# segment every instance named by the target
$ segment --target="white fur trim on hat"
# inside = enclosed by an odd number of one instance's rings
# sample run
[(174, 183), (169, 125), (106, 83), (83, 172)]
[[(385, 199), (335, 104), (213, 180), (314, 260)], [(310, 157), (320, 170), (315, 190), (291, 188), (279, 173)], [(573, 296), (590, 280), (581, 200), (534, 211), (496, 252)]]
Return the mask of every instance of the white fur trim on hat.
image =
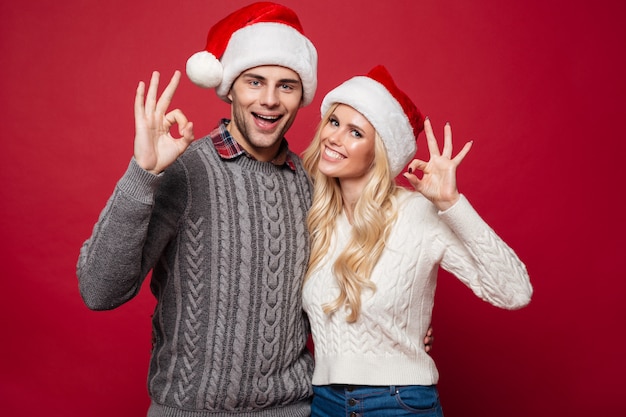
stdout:
[(390, 168), (393, 177), (397, 176), (405, 166), (409, 163), (416, 153), (416, 140), (412, 126), (401, 105), (382, 84), (366, 76), (357, 76), (348, 80), (329, 92), (324, 98), (321, 105), (321, 112), (323, 116), (334, 103), (339, 103), (349, 105), (366, 117), (380, 135), (387, 151)]

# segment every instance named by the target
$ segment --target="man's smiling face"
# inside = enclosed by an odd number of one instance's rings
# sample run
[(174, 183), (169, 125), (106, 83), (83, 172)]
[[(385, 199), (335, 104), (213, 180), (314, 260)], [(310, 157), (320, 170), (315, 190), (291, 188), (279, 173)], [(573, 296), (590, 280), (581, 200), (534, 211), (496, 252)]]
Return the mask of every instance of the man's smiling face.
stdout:
[(228, 126), (228, 130), (237, 142), (249, 153), (257, 159), (263, 161), (270, 161), (275, 157), (285, 134), (292, 124), (300, 107), (303, 94), (303, 89), (301, 81), (297, 73), (285, 67), (272, 65), (255, 67), (245, 71), (235, 80), (228, 96), (231, 101), (231, 122)]

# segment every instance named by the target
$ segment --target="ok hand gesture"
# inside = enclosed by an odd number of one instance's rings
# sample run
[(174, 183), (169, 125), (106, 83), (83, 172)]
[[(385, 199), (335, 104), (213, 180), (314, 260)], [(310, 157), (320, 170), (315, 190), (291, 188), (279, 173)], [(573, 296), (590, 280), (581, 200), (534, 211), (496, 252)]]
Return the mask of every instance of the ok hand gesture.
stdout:
[[(426, 135), (430, 158), (428, 162), (418, 159), (413, 160), (409, 165), (408, 172), (403, 174), (415, 189), (431, 201), (440, 210), (446, 210), (456, 203), (460, 196), (457, 188), (456, 177), (456, 169), (472, 147), (472, 142), (467, 142), (458, 154), (452, 159), (452, 135), (450, 123), (446, 123), (444, 130), (444, 141), (443, 152), (440, 152), (429, 118), (424, 121), (424, 130)], [(418, 170), (423, 172), (421, 179), (414, 174)]]
[[(181, 75), (177, 70), (157, 102), (157, 92), (159, 81), (159, 73), (155, 71), (152, 76), (144, 104), (145, 83), (140, 82), (136, 92), (134, 107), (135, 119), (135, 128), (134, 155), (137, 162), (142, 168), (157, 175), (174, 162), (186, 149), (194, 139), (193, 130), (193, 125), (180, 110), (176, 109), (166, 113), (178, 85)], [(174, 139), (169, 130), (174, 124), (178, 124), (178, 132), (182, 137)]]

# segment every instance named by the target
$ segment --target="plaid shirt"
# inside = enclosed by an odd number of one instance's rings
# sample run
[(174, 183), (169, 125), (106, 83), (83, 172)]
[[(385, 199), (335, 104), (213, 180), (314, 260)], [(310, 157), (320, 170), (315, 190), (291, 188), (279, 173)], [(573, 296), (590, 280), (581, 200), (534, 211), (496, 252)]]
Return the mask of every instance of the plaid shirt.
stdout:
[[(235, 140), (226, 128), (230, 120), (226, 119), (222, 119), (218, 127), (210, 135), (213, 143), (219, 155), (224, 159), (233, 159), (243, 155), (249, 158), (256, 159), (246, 151)], [(289, 152), (287, 141), (283, 137), (277, 156), (270, 162), (273, 164), (279, 166), (286, 165), (293, 171), (297, 170), (293, 161)]]

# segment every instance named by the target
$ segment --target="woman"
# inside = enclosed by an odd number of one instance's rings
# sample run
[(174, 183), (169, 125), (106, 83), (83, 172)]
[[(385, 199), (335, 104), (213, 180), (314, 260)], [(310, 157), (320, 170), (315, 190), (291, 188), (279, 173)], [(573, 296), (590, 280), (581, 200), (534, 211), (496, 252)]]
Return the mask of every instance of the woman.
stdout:
[[(444, 145), (441, 154), (431, 127), (410, 99), (397, 87), (384, 67), (378, 66), (365, 76), (354, 77), (328, 93), (322, 103), (322, 120), (313, 141), (302, 157), (314, 183), (313, 205), (307, 218), (312, 244), (310, 263), (303, 290), (304, 307), (311, 322), (315, 350), (314, 393), (311, 416), (402, 416), (406, 415), (443, 416), (437, 390), (438, 373), (432, 358), (424, 350), (423, 340), (430, 323), (438, 268), (442, 267), (460, 279), (479, 297), (496, 306), (509, 309), (521, 308), (530, 301), (532, 290), (524, 264), (481, 218), (456, 187), (456, 169), (472, 147), (469, 143), (453, 158), (451, 125), (444, 126)], [(415, 138), (424, 129), (430, 155), (430, 161), (413, 160), (404, 175), (417, 192), (396, 186), (394, 179), (416, 154)]]

